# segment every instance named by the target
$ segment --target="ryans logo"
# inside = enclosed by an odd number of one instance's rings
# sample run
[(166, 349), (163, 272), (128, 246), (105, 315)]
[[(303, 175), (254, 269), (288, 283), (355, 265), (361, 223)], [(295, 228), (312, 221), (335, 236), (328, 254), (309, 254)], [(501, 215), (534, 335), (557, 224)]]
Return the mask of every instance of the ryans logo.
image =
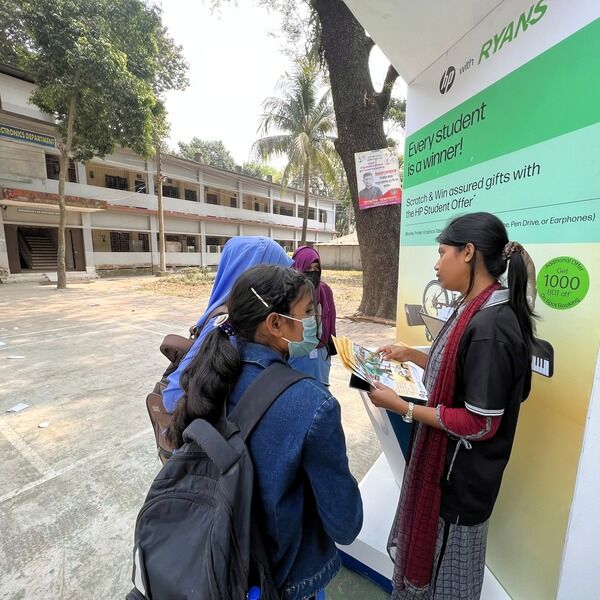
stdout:
[(439, 90), (442, 95), (449, 91), (453, 84), (455, 80), (456, 74), (456, 70), (454, 66), (450, 66), (443, 74), (439, 86)]

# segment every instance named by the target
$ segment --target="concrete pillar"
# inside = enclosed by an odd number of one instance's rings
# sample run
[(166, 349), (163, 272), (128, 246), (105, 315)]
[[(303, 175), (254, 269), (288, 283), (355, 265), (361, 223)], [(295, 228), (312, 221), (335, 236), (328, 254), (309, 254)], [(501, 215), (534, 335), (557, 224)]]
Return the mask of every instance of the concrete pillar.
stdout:
[(87, 183), (87, 176), (85, 166), (84, 164), (80, 162), (76, 162), (75, 165), (76, 171), (76, 175), (77, 183), (84, 185), (88, 184)]
[(82, 212), (81, 216), (83, 236), (83, 241), (85, 260), (86, 270), (87, 274), (95, 277), (96, 275), (95, 259), (93, 247), (93, 241), (91, 225), (91, 214), (88, 212)]
[(146, 160), (146, 171), (148, 183), (147, 188), (147, 193), (150, 195), (155, 195), (154, 177), (155, 171), (155, 166), (153, 160)]
[(160, 270), (160, 258), (158, 240), (158, 219), (157, 215), (150, 215), (150, 246), (151, 254), (152, 272)]
[(3, 218), (4, 214), (4, 209), (0, 206), (0, 269), (4, 270), (8, 273), (10, 272), (9, 265), (6, 237)]
[(244, 206), (243, 201), (243, 186), (241, 181), (238, 181), (238, 193), (237, 208), (242, 210)]
[(204, 174), (198, 168), (197, 175), (198, 184), (199, 192), (199, 199), (198, 199), (200, 203), (204, 203), (206, 202), (205, 193), (204, 178)]
[(274, 213), (274, 204), (272, 194), (272, 188), (269, 187), (268, 193), (269, 201), (269, 213), (272, 214)]
[(242, 224), (239, 224), (238, 227), (238, 234), (239, 236), (243, 236), (244, 234), (244, 228)]
[(200, 221), (200, 250), (201, 254), (200, 259), (200, 265), (203, 266), (206, 264), (206, 225), (205, 221)]

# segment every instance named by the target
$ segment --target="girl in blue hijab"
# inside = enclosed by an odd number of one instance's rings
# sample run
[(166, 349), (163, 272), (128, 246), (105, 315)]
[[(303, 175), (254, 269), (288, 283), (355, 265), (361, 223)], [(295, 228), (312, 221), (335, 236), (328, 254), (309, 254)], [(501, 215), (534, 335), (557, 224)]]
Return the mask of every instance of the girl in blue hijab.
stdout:
[(205, 311), (197, 322), (199, 334), (194, 343), (175, 371), (168, 376), (168, 384), (163, 393), (163, 403), (166, 411), (173, 412), (183, 393), (180, 383), (181, 374), (196, 355), (204, 339), (212, 329), (211, 325), (217, 315), (209, 320), (211, 313), (217, 308), (226, 303), (232, 288), (239, 276), (248, 269), (260, 264), (273, 264), (288, 267), (293, 263), (281, 246), (269, 238), (261, 236), (254, 237), (233, 237), (225, 244), (207, 307)]

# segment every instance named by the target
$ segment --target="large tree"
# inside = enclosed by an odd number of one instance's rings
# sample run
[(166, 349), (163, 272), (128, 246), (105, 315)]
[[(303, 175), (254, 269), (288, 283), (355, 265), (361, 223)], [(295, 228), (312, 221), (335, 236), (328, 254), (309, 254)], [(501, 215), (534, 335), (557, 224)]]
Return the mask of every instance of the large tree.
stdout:
[(392, 87), (399, 74), (390, 66), (381, 91), (374, 88), (369, 68), (369, 59), (374, 43), (342, 0), (310, 0), (319, 18), (322, 48), (329, 72), (338, 133), (336, 148), (343, 162), (349, 185), (354, 208), (363, 269), (363, 295), (359, 311), (367, 315), (385, 318), (395, 318), (398, 268), (400, 222), (400, 205), (395, 205), (362, 210), (358, 210), (358, 193), (354, 153), (386, 147), (388, 145), (383, 126), (384, 118), (390, 102)]
[(304, 205), (301, 244), (306, 244), (311, 175), (318, 173), (333, 177), (333, 167), (332, 162), (334, 154), (333, 139), (335, 124), (329, 89), (323, 89), (320, 70), (314, 61), (305, 60), (298, 63), (294, 72), (285, 76), (280, 83), (280, 96), (267, 98), (264, 103), (264, 111), (259, 129), (263, 137), (257, 140), (254, 146), (256, 153), (264, 160), (282, 155), (288, 160), (282, 175), (283, 186), (287, 185), (296, 177), (301, 177), (304, 190)]
[(180, 89), (186, 85), (185, 73), (186, 67), (179, 48), (171, 40), (162, 24), (160, 10), (137, 0), (2, 0), (2, 11), (10, 25), (10, 52), (33, 77), (37, 86), (30, 100), (41, 109), (55, 117), (57, 129), (61, 137), (60, 152), (59, 195), (60, 212), (57, 255), (58, 288), (66, 288), (65, 243), (64, 237), (66, 220), (65, 187), (69, 159), (86, 160), (111, 153), (116, 143), (128, 147), (144, 157), (152, 154), (155, 140), (155, 108), (161, 93), (169, 89)]

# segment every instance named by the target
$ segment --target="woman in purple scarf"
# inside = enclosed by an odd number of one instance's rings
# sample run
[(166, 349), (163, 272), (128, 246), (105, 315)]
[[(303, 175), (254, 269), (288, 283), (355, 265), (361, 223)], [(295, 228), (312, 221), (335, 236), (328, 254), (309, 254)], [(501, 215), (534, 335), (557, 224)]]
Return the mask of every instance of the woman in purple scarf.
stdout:
[(336, 334), (336, 311), (331, 288), (321, 280), (321, 263), (319, 253), (314, 249), (307, 246), (300, 246), (292, 256), (293, 262), (293, 268), (303, 273), (313, 284), (315, 288), (316, 301), (320, 307), (321, 315), (320, 342), (317, 348), (306, 357), (290, 358), (289, 363), (296, 370), (309, 374), (325, 385), (329, 385), (329, 374), (331, 363), (330, 356), (335, 353), (331, 336)]

